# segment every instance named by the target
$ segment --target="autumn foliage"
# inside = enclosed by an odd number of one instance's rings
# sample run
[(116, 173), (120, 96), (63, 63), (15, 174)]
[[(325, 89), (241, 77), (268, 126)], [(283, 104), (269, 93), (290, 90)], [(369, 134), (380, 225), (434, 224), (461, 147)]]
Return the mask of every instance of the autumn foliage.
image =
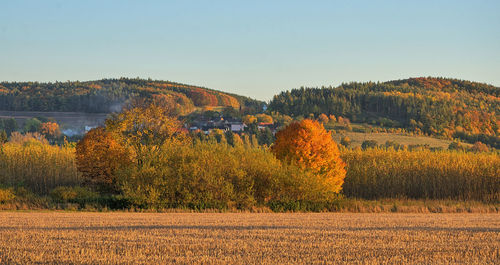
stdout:
[(108, 192), (117, 192), (116, 181), (116, 171), (132, 162), (128, 152), (121, 144), (114, 139), (112, 135), (103, 128), (95, 128), (88, 132), (82, 140), (76, 145), (76, 159), (77, 169), (81, 172), (86, 183), (91, 186), (96, 188), (101, 191)]
[(252, 124), (256, 122), (257, 122), (257, 118), (255, 116), (251, 115), (244, 115), (242, 119), (243, 123), (245, 123), (247, 125)]
[(377, 124), (382, 127), (403, 128), (417, 134), (422, 134), (443, 137), (450, 139), (457, 138), (464, 140), (472, 144), (479, 141), (492, 147), (500, 148), (500, 117), (499, 113), (500, 99), (500, 89), (494, 86), (455, 79), (435, 78), (412, 78), (408, 79), (378, 83), (371, 82), (343, 84), (337, 87), (307, 88), (294, 89), (275, 96), (268, 106), (269, 110), (296, 117), (312, 115), (317, 116), (322, 114), (339, 116), (337, 123), (347, 127), (349, 122), (346, 118), (355, 123), (364, 123)]
[(107, 79), (84, 82), (61, 82), (51, 83), (29, 82), (0, 82), (0, 109), (5, 110), (28, 111), (57, 111), (88, 112), (95, 113), (117, 111), (114, 107), (136, 97), (145, 98), (162, 97), (166, 96), (173, 100), (181, 115), (185, 115), (194, 111), (194, 106), (201, 107), (209, 106), (214, 107), (218, 106), (231, 107), (235, 109), (258, 109), (262, 102), (245, 97), (240, 96), (200, 87), (166, 81), (154, 80), (119, 78), (121, 79)]
[(270, 115), (264, 114), (257, 114), (256, 117), (258, 122), (261, 123), (265, 123), (269, 124), (273, 123), (273, 119)]
[(60, 136), (61, 134), (61, 132), (58, 124), (54, 122), (46, 122), (41, 124), (39, 130), (42, 135), (49, 139), (54, 139)]
[(172, 110), (156, 104), (152, 104), (147, 106), (135, 106), (114, 116), (106, 121), (106, 127), (109, 131), (114, 132), (119, 140), (131, 145), (135, 148), (139, 149), (143, 146), (148, 145), (160, 145), (164, 142), (175, 138), (178, 139), (182, 137), (184, 133), (181, 123), (176, 118), (172, 116)]
[(396, 198), (472, 200), (488, 202), (500, 202), (500, 155), (493, 153), (480, 153), (448, 151), (433, 152), (429, 150), (402, 150), (371, 148), (366, 150), (356, 149), (342, 149), (342, 158), (348, 165), (343, 192), (346, 196), (367, 199)]
[(324, 124), (329, 122), (330, 118), (329, 120), (328, 116), (323, 113), (318, 116), (318, 121)]
[(28, 133), (24, 135), (16, 132), (11, 136), (10, 141), (0, 146), (0, 186), (19, 186), (21, 183), (24, 188), (41, 195), (47, 195), (50, 191), (58, 186), (72, 186), (81, 184), (81, 176), (78, 174), (75, 163), (75, 151), (74, 147), (68, 146), (59, 146), (51, 145), (38, 133)]
[(272, 148), (272, 150), (279, 159), (309, 170), (317, 177), (327, 191), (336, 193), (340, 192), (346, 174), (345, 163), (341, 160), (339, 150), (336, 144), (330, 135), (319, 122), (307, 119), (300, 122), (294, 122), (276, 134), (276, 141)]

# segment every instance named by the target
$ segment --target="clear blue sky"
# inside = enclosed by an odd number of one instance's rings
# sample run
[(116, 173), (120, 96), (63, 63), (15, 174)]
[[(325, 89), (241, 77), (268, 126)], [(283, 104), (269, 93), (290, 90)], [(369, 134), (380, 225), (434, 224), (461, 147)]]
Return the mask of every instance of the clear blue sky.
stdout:
[(270, 1), (105, 1), (48, 1), (0, 0), (0, 81), (44, 81), (89, 80), (118, 77), (138, 77), (168, 80), (204, 86), (267, 100), (280, 91), (301, 86), (337, 85), (349, 81), (381, 81), (420, 76), (441, 76), (478, 81), (500, 86), (500, 1), (461, 0), (447, 1)]

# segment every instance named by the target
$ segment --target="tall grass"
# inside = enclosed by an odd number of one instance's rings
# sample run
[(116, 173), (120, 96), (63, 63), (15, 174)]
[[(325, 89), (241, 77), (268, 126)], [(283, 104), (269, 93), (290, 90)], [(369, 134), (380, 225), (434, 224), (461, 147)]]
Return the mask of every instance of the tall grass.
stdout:
[(23, 186), (40, 195), (46, 195), (54, 188), (58, 186), (68, 186), (79, 185), (81, 181), (75, 165), (75, 152), (73, 147), (60, 147), (50, 145), (41, 141), (30, 140), (23, 142), (9, 142), (0, 147), (0, 184), (8, 186)]
[(347, 164), (347, 174), (343, 188), (343, 193), (348, 197), (353, 197), (369, 199), (390, 198), (440, 199), (475, 200), (490, 202), (500, 202), (500, 158), (499, 154), (451, 152), (446, 151), (440, 152), (432, 152), (428, 150), (410, 151), (403, 150), (397, 151), (393, 150), (371, 149), (369, 150), (343, 150), (342, 157)]

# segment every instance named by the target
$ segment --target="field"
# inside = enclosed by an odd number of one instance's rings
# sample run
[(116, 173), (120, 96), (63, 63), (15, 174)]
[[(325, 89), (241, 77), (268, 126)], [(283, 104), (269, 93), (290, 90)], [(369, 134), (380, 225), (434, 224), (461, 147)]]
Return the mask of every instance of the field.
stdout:
[[(342, 133), (337, 133), (333, 135), (334, 140), (339, 144), (342, 137), (346, 136), (351, 139), (351, 143), (350, 147), (360, 147), (363, 141), (368, 140), (375, 140), (379, 145), (384, 144), (388, 141), (393, 141), (399, 144), (408, 146), (411, 145), (424, 145), (428, 144), (430, 147), (447, 149), (449, 145), (453, 141), (423, 136), (411, 136), (393, 133), (372, 133), (350, 132), (344, 132)], [(464, 146), (470, 147), (470, 144), (463, 143)]]
[(500, 219), (498, 214), (360, 214), (337, 213), (279, 214), (255, 213), (131, 213), (9, 212), (1, 212), (0, 217), (0, 263), (13, 264), (89, 264), (93, 263), (116, 264), (167, 264), (174, 263), (191, 264), (195, 263), (214, 264), (318, 264), (330, 263), (371, 264), (431, 263), (500, 264)]
[(53, 119), (59, 124), (61, 125), (63, 129), (70, 128), (75, 129), (79, 128), (83, 128), (87, 126), (93, 127), (104, 124), (104, 120), (105, 120), (108, 114), (104, 113), (94, 113), (72, 112), (44, 112), (22, 111), (0, 111), (0, 118), (4, 119), (9, 118), (14, 118), (21, 126), (28, 119), (36, 117), (43, 117)]

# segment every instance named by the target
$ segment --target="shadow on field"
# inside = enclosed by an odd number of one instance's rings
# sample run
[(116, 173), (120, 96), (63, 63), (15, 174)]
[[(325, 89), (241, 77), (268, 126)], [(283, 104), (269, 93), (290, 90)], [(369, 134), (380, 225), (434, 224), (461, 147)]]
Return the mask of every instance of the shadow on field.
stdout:
[(106, 226), (74, 227), (0, 227), (0, 231), (5, 230), (72, 230), (92, 231), (93, 230), (161, 230), (227, 230), (235, 230), (239, 231), (248, 230), (272, 230), (295, 229), (304, 229), (304, 227), (296, 226), (240, 226), (202, 225), (204, 226), (198, 225), (132, 225), (128, 226), (126, 225), (124, 226)]
[(431, 232), (435, 231), (440, 232), (438, 231), (449, 232), (500, 232), (500, 228), (482, 227), (353, 227), (349, 228), (340, 228), (339, 231), (408, 231)]
[(126, 230), (195, 230), (240, 231), (263, 230), (296, 230), (313, 231), (315, 230), (337, 232), (366, 231), (407, 231), (430, 232), (489, 232), (500, 233), (500, 228), (484, 227), (379, 227), (318, 227), (296, 226), (235, 226), (213, 225), (128, 225), (122, 226), (105, 226), (73, 227), (0, 227), (0, 232), (3, 230), (21, 230), (62, 231), (66, 230), (83, 231), (102, 231), (111, 230), (115, 231)]

